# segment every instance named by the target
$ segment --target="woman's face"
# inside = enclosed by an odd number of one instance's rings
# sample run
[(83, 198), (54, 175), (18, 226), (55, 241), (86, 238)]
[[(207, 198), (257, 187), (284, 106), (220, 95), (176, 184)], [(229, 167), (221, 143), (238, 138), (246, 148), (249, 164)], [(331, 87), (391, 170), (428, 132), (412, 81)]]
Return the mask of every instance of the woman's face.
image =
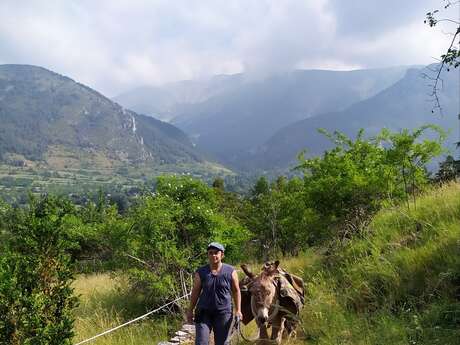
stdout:
[(212, 248), (207, 251), (208, 259), (208, 260), (210, 264), (216, 264), (220, 263), (223, 258), (224, 255), (222, 251), (216, 249), (212, 249)]

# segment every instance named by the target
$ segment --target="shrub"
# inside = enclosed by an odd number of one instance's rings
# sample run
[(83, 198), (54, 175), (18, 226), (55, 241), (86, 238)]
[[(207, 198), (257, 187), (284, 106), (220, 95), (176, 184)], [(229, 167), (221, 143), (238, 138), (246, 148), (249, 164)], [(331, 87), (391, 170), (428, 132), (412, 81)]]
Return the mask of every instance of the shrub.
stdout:
[(67, 237), (67, 220), (72, 217), (74, 210), (73, 206), (66, 200), (46, 196), (36, 200), (31, 200), (27, 209), (12, 209), (5, 218), (4, 229), (8, 236), (6, 247), (0, 259), (0, 324), (0, 344), (41, 344), (54, 345), (71, 344), (73, 321), (72, 310), (78, 301), (72, 295), (73, 291), (70, 285), (73, 279), (70, 258), (67, 252), (74, 245)]

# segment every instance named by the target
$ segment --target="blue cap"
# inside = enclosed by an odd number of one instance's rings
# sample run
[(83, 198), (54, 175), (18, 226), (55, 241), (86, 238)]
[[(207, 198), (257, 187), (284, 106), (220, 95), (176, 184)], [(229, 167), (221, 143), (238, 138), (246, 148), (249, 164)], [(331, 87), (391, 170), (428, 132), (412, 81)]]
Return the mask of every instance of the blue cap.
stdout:
[(208, 245), (207, 250), (211, 249), (215, 249), (219, 250), (223, 252), (225, 251), (225, 249), (223, 245), (217, 242), (212, 242)]

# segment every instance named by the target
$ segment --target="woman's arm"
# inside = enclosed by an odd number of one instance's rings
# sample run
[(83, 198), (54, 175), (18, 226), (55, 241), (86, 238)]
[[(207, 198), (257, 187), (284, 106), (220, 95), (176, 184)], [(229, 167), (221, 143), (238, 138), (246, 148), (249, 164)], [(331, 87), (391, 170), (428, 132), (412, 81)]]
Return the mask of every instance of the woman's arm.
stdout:
[(235, 269), (232, 273), (232, 292), (235, 305), (235, 315), (241, 319), (242, 318), (241, 307), (241, 294), (239, 284), (238, 276), (236, 271)]
[(201, 291), (201, 280), (199, 274), (196, 272), (194, 276), (193, 286), (191, 296), (189, 309), (187, 311), (187, 322), (192, 324), (193, 320), (193, 313)]

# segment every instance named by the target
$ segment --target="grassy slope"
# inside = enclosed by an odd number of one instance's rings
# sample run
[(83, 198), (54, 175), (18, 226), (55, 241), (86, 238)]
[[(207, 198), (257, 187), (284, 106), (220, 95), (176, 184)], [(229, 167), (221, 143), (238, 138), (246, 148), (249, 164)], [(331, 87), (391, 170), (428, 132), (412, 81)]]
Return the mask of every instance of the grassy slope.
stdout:
[(439, 189), (435, 189), (417, 201), (416, 210), (412, 204), (410, 211), (403, 207), (390, 208), (379, 213), (372, 221), (363, 237), (352, 241), (328, 255), (316, 255), (316, 262), (312, 254), (306, 254), (314, 264), (307, 267), (310, 271), (303, 274), (307, 281), (308, 301), (302, 318), (308, 344), (460, 344), (460, 184), (449, 184)]
[[(291, 272), (304, 277), (307, 285), (307, 302), (302, 314), (302, 326), (297, 340), (291, 340), (289, 344), (367, 344), (391, 345), (404, 344), (436, 344), (449, 345), (460, 344), (460, 184), (449, 184), (418, 199), (416, 208), (393, 207), (379, 213), (371, 222), (366, 233), (343, 246), (332, 251), (310, 249), (300, 257), (282, 260), (282, 266)], [(126, 319), (126, 314), (139, 315), (144, 312), (135, 297), (126, 298), (122, 291), (114, 288), (114, 281), (106, 275), (80, 277), (76, 283), (77, 291), (83, 295), (76, 325), (77, 341), (120, 323)], [(164, 319), (153, 321), (146, 321), (116, 332), (114, 336), (104, 337), (93, 344), (154, 344), (156, 340), (168, 338), (167, 333), (179, 326)], [(244, 333), (251, 338), (256, 334), (254, 322), (243, 328)], [(254, 272), (258, 265), (253, 265)]]

